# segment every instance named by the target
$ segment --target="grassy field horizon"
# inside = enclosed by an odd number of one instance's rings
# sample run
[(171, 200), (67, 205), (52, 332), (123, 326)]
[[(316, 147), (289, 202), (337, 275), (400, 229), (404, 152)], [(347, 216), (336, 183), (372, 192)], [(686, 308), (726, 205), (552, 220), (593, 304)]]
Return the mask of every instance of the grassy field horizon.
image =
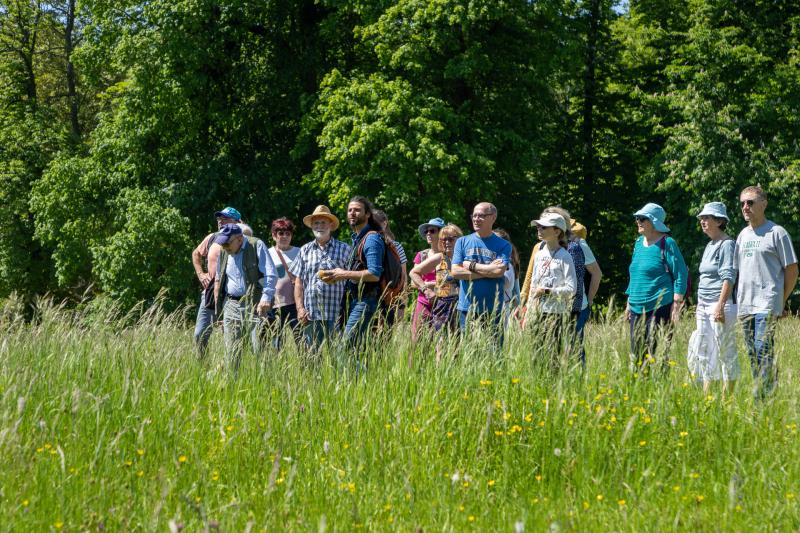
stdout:
[(798, 427), (800, 319), (781, 320), (777, 335), (779, 385), (769, 401), (753, 401), (749, 365), (740, 346), (742, 378), (733, 396), (705, 395), (688, 374), (684, 351), (694, 320), (685, 315), (670, 347), (671, 364), (667, 375), (637, 379), (629, 372), (626, 326), (618, 315), (589, 323), (586, 341), (588, 368), (549, 372), (541, 362), (549, 349), (547, 337), (508, 327), (505, 346), (498, 354), (478, 331), (436, 364), (431, 342), (411, 343), (407, 324), (363, 354), (368, 370), (359, 371), (347, 352), (334, 348), (315, 358), (298, 351), (290, 341), (282, 352), (267, 351), (258, 358), (246, 352), (238, 379), (232, 380), (223, 366), (221, 332), (214, 332), (207, 362), (195, 361), (187, 309), (166, 315), (155, 307), (133, 322), (113, 313), (97, 314), (42, 304), (29, 322), (8, 306), (0, 315), (0, 469), (0, 529), (18, 531), (179, 530), (270, 531), (280, 529), (330, 531), (370, 530), (631, 531), (787, 531), (800, 529), (800, 458)]

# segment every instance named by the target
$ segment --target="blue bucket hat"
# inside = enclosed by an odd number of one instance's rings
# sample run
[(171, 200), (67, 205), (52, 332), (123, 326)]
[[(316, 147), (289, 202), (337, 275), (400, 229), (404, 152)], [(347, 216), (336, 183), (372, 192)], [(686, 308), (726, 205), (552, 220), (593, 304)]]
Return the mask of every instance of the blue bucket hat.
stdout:
[(230, 218), (237, 221), (241, 221), (242, 217), (238, 210), (232, 207), (225, 207), (223, 210), (215, 212), (215, 218), (225, 217)]
[(706, 203), (701, 212), (697, 215), (697, 219), (703, 216), (714, 216), (712, 217), (723, 219), (730, 222), (725, 204), (721, 202), (709, 202), (711, 203)]
[(428, 222), (420, 225), (418, 228), (420, 236), (424, 241), (426, 238), (426, 233), (429, 227), (435, 227), (440, 229), (444, 228), (445, 224), (444, 219), (436, 217), (432, 219)]
[(653, 203), (649, 203), (633, 214), (634, 217), (642, 216), (648, 218), (653, 224), (656, 230), (663, 233), (669, 233), (670, 230), (664, 223), (666, 216), (665, 210), (660, 205)]
[(237, 224), (225, 224), (220, 230), (214, 240), (214, 243), (221, 245), (226, 244), (230, 240), (236, 236), (243, 234), (242, 228)]

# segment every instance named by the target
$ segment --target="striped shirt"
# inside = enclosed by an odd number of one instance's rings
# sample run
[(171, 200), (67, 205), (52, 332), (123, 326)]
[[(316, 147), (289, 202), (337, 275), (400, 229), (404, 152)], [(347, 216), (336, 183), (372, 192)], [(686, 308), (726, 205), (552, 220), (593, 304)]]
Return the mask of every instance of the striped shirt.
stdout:
[(309, 315), (309, 320), (336, 320), (340, 314), (341, 302), (345, 289), (345, 282), (330, 284), (323, 282), (318, 276), (319, 270), (331, 270), (335, 268), (346, 268), (351, 251), (351, 246), (332, 238), (322, 247), (314, 240), (302, 246), (298, 255), (289, 267), (291, 273), (301, 280), (304, 289), (303, 304)]
[(407, 262), (407, 257), (405, 252), (400, 242), (395, 240), (393, 243), (395, 245), (400, 261), (401, 264), (405, 265)]

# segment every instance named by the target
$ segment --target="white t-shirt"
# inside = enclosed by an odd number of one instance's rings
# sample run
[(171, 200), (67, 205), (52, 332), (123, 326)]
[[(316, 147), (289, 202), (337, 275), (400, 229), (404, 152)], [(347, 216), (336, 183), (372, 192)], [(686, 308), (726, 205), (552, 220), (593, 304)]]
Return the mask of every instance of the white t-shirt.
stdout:
[(767, 221), (756, 229), (748, 225), (740, 233), (737, 239), (737, 249), (735, 265), (738, 269), (739, 275), (737, 289), (738, 315), (743, 316), (761, 313), (770, 313), (774, 315), (781, 315), (783, 311), (783, 296), (785, 272), (785, 267), (798, 262), (790, 237), (785, 229), (771, 221)]
[[(278, 278), (273, 307), (278, 308), (295, 303), (294, 294), (294, 289), (285, 267), (278, 254), (275, 246), (269, 248), (269, 253), (276, 270)], [(291, 247), (288, 251), (280, 251), (287, 265), (290, 269), (293, 262), (298, 256), (301, 249), (297, 247)]]

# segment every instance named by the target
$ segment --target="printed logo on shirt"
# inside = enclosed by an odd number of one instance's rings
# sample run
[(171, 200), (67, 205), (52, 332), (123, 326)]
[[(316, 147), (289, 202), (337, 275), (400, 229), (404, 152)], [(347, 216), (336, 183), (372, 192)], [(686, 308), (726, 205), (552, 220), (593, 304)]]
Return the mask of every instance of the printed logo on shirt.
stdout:
[(744, 242), (742, 246), (742, 250), (744, 257), (752, 257), (759, 248), (761, 240), (752, 240)]
[(485, 264), (490, 263), (496, 258), (497, 254), (487, 248), (479, 247), (475, 247), (466, 249), (465, 254), (466, 260), (479, 261)]

